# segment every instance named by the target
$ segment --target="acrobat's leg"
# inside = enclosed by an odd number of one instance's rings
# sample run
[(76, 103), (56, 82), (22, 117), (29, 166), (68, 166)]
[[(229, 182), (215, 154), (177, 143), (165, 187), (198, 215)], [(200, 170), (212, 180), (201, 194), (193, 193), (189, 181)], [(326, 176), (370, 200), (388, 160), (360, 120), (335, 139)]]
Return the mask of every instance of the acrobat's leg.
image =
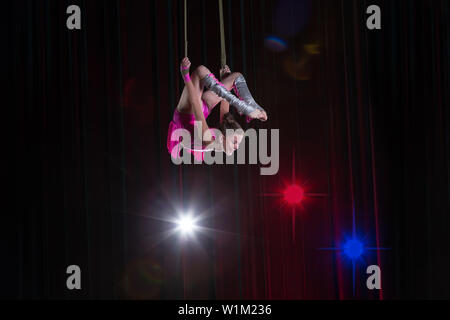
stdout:
[(236, 79), (242, 76), (242, 74), (238, 72), (233, 72), (229, 74), (224, 78), (222, 80), (223, 85), (227, 88), (228, 91), (231, 91), (234, 87), (234, 86)]
[[(210, 70), (204, 66), (200, 65), (192, 71), (189, 78), (195, 89), (195, 94), (202, 98), (203, 98), (204, 90), (204, 85), (202, 81), (202, 80), (206, 75), (210, 74)], [(186, 87), (184, 87), (177, 109), (182, 110), (186, 108), (191, 106), (189, 102), (189, 97), (188, 92)]]
[[(267, 120), (267, 115), (263, 108), (256, 103), (251, 94), (248, 88), (244, 77), (241, 73), (237, 72), (233, 72), (224, 77), (221, 82), (223, 86), (230, 92), (233, 88), (240, 100), (241, 100), (251, 107), (249, 111), (254, 116), (255, 114), (257, 118), (264, 121)], [(210, 91), (206, 91), (203, 93), (203, 97), (210, 107), (210, 109), (220, 102), (220, 98), (214, 93), (214, 90)], [(241, 110), (237, 107), (238, 113), (247, 115), (247, 120), (248, 122), (254, 117), (249, 117), (245, 110)], [(258, 110), (259, 116), (257, 112), (254, 111)]]
[(199, 65), (191, 74), (191, 80), (194, 86), (198, 91), (201, 96), (203, 94), (204, 84), (202, 80), (204, 78), (209, 74), (211, 73), (209, 69), (203, 65)]
[(265, 110), (258, 104), (256, 102), (251, 94), (244, 77), (242, 74), (238, 74), (240, 75), (235, 78), (233, 88), (236, 94), (240, 99), (260, 110), (260, 111), (265, 113)]
[[(202, 98), (207, 104), (209, 106), (210, 110), (214, 108), (217, 104), (219, 104), (222, 99), (218, 95), (213, 92), (209, 90), (205, 90), (203, 93)], [(229, 92), (233, 89), (234, 81), (240, 74), (241, 73), (229, 73), (226, 77), (222, 78), (221, 82), (225, 87)]]
[(241, 100), (230, 92), (232, 85), (234, 81), (230, 76), (225, 79), (231, 78), (227, 81), (228, 87), (224, 84), (218, 81), (212, 73), (211, 74), (206, 75), (202, 80), (206, 88), (207, 88), (218, 96), (222, 99), (224, 99), (234, 106), (240, 114), (244, 114), (248, 116), (254, 113), (258, 109), (256, 107), (249, 104), (245, 101)]

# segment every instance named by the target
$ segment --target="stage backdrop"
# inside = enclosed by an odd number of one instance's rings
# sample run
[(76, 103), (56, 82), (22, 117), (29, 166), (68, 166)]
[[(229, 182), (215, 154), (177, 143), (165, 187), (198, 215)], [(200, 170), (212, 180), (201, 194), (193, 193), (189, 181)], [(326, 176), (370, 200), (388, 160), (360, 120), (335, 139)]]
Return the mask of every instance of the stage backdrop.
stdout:
[[(7, 22), (8, 84), (13, 101), (13, 116), (3, 120), (15, 124), (9, 136), (16, 143), (12, 153), (15, 164), (14, 209), (3, 219), (7, 238), (2, 260), (2, 297), (30, 298), (257, 299), (335, 299), (450, 298), (449, 165), (449, 3), (445, 1), (312, 1), (224, 0), (227, 62), (233, 71), (243, 72), (257, 101), (267, 110), (269, 121), (248, 123), (239, 118), (244, 128), (280, 129), (280, 165), (278, 175), (260, 176), (260, 165), (174, 165), (166, 148), (167, 129), (184, 85), (178, 69), (184, 53), (183, 0), (27, 1), (12, 1), (4, 14)], [(188, 0), (189, 57), (194, 66), (204, 64), (217, 75), (220, 64), (218, 1)], [(200, 217), (204, 232), (187, 242), (169, 233), (175, 225), (167, 220), (189, 209)], [(339, 249), (355, 235), (367, 249), (353, 264)], [(300, 205), (293, 207), (283, 199), (283, 192), (293, 181), (302, 187), (306, 195)], [(378, 4), (382, 11), (382, 30), (366, 29), (366, 8), (371, 4)], [(73, 3), (81, 7), (82, 29), (70, 31), (66, 28), (66, 8)], [(82, 290), (66, 290), (67, 265), (79, 265), (82, 271)], [(382, 290), (368, 290), (366, 268), (375, 263), (382, 270)], [(218, 125), (218, 110), (214, 110), (207, 122)]]

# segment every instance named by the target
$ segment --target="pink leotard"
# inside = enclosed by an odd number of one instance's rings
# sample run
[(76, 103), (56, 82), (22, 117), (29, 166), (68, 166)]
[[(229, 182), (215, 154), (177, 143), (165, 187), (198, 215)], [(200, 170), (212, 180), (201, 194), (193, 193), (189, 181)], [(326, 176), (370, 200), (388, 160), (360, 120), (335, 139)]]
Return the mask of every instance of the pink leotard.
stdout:
[[(173, 132), (178, 129), (182, 128), (188, 130), (191, 135), (191, 148), (193, 144), (194, 134), (194, 126), (195, 118), (194, 114), (187, 114), (181, 113), (176, 109), (175, 109), (172, 121), (170, 122), (168, 130), (167, 143), (167, 147), (168, 151), (172, 154), (172, 150), (176, 147), (177, 148), (183, 148), (180, 142), (181, 138), (177, 141), (171, 141), (171, 137)], [(203, 161), (204, 152), (200, 150), (195, 150), (185, 148), (193, 154), (196, 160)], [(202, 99), (202, 110), (205, 118), (207, 118), (209, 114), (209, 109), (206, 103)], [(214, 138), (215, 138), (213, 131), (214, 130), (210, 130)], [(179, 155), (179, 152), (173, 153)]]

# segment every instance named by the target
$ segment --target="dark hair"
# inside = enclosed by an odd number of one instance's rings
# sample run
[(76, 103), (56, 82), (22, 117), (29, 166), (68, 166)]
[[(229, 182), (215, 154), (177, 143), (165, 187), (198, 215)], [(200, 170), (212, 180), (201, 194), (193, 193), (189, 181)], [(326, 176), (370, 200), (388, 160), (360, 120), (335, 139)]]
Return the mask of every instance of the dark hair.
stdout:
[(221, 123), (219, 127), (220, 130), (225, 137), (226, 133), (226, 130), (229, 129), (237, 130), (242, 128), (239, 123), (235, 120), (234, 116), (229, 112), (224, 115)]

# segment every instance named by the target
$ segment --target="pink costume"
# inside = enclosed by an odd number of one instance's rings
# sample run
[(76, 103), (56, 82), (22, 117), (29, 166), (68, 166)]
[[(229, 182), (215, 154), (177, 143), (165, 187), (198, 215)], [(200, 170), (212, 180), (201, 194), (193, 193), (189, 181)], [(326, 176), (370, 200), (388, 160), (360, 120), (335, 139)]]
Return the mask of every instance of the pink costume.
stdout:
[[(184, 148), (193, 154), (195, 159), (198, 161), (203, 161), (204, 157), (204, 150), (193, 150), (188, 147), (193, 147), (194, 131), (194, 126), (195, 118), (194, 114), (189, 114), (179, 113), (177, 109), (175, 109), (172, 121), (170, 122), (168, 130), (167, 143), (167, 147), (169, 152), (173, 157), (175, 154), (178, 158), (180, 153), (178, 149), (174, 152), (173, 148)], [(183, 146), (181, 142), (182, 138), (177, 141), (171, 141), (172, 133), (176, 130), (181, 128), (186, 129), (191, 135), (191, 146)], [(202, 99), (202, 110), (205, 118), (207, 118), (209, 114), (209, 109), (205, 102)], [(215, 139), (214, 131), (210, 130), (214, 137)]]

